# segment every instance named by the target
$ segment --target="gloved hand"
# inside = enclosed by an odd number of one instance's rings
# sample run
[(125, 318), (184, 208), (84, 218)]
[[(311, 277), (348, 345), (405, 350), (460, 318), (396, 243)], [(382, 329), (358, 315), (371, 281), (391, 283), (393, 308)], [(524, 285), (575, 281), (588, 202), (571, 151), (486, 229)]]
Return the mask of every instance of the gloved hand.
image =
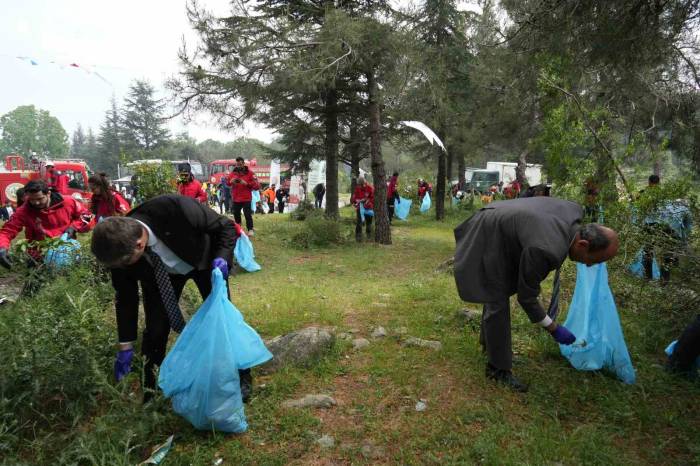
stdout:
[(12, 264), (8, 256), (8, 250), (4, 248), (0, 248), (0, 265), (4, 267), (9, 270), (11, 268)]
[(70, 226), (62, 233), (67, 235), (69, 239), (77, 239), (77, 230), (72, 226)]
[(561, 344), (566, 345), (570, 345), (572, 344), (577, 340), (574, 334), (570, 332), (567, 328), (559, 324), (551, 334), (556, 341)]
[(131, 364), (133, 357), (133, 348), (122, 350), (118, 351), (114, 365), (114, 371), (116, 380), (119, 381), (127, 375), (131, 370)]
[(227, 280), (229, 274), (228, 265), (225, 259), (221, 258), (222, 257), (218, 257), (213, 260), (212, 265), (212, 269), (217, 268), (220, 270), (225, 280), (226, 278)]

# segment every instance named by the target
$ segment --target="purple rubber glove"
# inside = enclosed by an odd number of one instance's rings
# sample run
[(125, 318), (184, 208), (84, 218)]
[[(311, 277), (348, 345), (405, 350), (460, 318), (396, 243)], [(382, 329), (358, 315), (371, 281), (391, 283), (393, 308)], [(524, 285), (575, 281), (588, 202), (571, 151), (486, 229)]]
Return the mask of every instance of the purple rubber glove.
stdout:
[(559, 324), (551, 334), (555, 340), (560, 344), (569, 345), (573, 344), (577, 340), (574, 334), (570, 332), (567, 328)]
[(220, 257), (218, 257), (213, 260), (212, 265), (212, 269), (214, 268), (218, 268), (221, 272), (223, 276), (224, 279), (227, 279), (228, 277), (229, 272), (228, 267), (226, 260)]
[(119, 381), (125, 377), (131, 370), (131, 364), (133, 357), (133, 349), (127, 349), (118, 351), (114, 365), (114, 371), (116, 380)]

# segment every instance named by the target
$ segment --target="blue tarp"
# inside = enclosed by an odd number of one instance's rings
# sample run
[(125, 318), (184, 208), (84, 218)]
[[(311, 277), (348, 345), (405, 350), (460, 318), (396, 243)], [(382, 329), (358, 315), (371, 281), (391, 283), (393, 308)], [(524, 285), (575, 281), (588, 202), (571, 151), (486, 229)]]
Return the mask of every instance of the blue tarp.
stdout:
[(429, 210), (431, 206), (431, 201), (430, 194), (426, 192), (421, 203), (420, 212), (425, 212)]
[(577, 278), (575, 290), (564, 325), (578, 338), (574, 345), (560, 345), (561, 354), (566, 357), (577, 370), (592, 370), (607, 369), (615, 373), (619, 379), (625, 383), (631, 384), (635, 382), (636, 377), (626, 345), (614, 299), (608, 284), (607, 264), (603, 263), (588, 267), (584, 264), (577, 263)]
[[(643, 257), (643, 250), (640, 250), (635, 257), (635, 261), (628, 266), (628, 270), (635, 275), (641, 278), (644, 278), (644, 269), (642, 261)], [(657, 262), (655, 257), (652, 258), (652, 280), (660, 280), (660, 270)]]
[(198, 430), (215, 430), (237, 433), (244, 432), (247, 428), (239, 381), (238, 370), (252, 367), (268, 361), (272, 356), (255, 330), (246, 324), (239, 310), (228, 300), (225, 281), (219, 269), (214, 269), (212, 273), (213, 291), (187, 324), (161, 365), (158, 382), (166, 397), (171, 398), (174, 411), (184, 417)]

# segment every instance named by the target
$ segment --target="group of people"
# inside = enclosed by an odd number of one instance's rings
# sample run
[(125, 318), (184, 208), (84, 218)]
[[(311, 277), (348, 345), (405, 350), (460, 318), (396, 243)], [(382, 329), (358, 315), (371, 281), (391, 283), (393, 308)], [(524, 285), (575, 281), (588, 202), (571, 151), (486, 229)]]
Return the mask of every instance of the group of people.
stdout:
[[(362, 175), (356, 179), (356, 183), (351, 198), (351, 204), (356, 208), (356, 226), (355, 231), (356, 241), (361, 242), (363, 238), (362, 234), (363, 226), (365, 227), (367, 241), (372, 241), (372, 226), (374, 214), (375, 198), (374, 188)], [(398, 191), (398, 182), (399, 172), (394, 172), (387, 183), (386, 192), (386, 201), (390, 225), (393, 219), (395, 204), (399, 198)]]

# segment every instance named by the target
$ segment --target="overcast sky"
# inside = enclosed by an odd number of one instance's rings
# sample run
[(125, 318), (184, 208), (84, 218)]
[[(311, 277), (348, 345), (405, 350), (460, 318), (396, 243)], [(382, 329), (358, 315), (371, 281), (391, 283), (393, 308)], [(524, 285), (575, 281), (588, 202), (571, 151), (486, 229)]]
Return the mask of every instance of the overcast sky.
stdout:
[[(118, 2), (101, 0), (0, 0), (0, 116), (19, 106), (32, 104), (48, 111), (59, 119), (70, 136), (78, 124), (98, 130), (114, 93), (120, 104), (132, 80), (145, 78), (152, 82), (163, 97), (163, 81), (178, 72), (177, 54), (183, 35), (193, 41), (185, 11), (186, 0), (123, 0)], [(173, 133), (185, 131), (200, 141), (209, 138), (228, 141), (243, 135), (269, 141), (274, 137), (272, 132), (264, 128), (252, 126), (235, 132), (222, 132), (203, 115), (196, 123), (185, 126), (180, 119), (169, 124)], [(224, 13), (229, 10), (229, 0), (200, 0), (201, 4), (214, 11)], [(72, 63), (78, 64), (79, 68), (68, 66)], [(29, 59), (34, 60), (38, 65), (32, 65)], [(23, 61), (16, 57), (29, 57)]]

